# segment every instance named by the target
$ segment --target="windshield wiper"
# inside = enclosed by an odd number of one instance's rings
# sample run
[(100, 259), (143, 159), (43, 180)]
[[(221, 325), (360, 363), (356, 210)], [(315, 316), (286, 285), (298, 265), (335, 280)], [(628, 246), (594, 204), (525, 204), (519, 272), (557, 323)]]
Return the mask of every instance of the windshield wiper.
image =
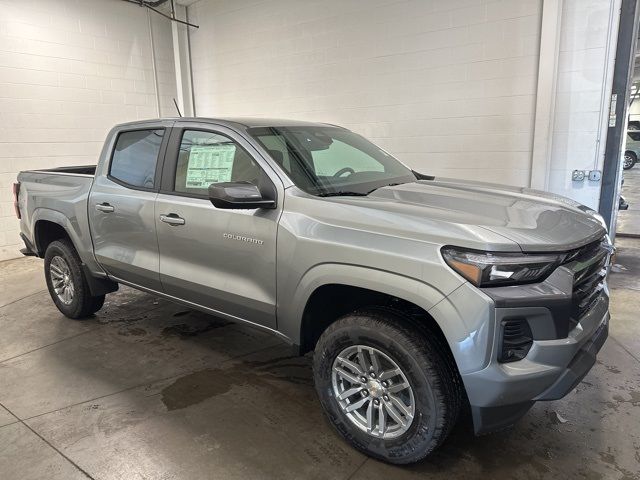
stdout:
[(367, 191), (367, 195), (381, 188), (395, 186), (402, 185), (408, 182), (399, 182), (397, 183), (393, 183), (380, 186), (373, 189), (368, 192)]
[(322, 197), (343, 196), (366, 196), (369, 194), (367, 193), (363, 193), (351, 191), (338, 191), (336, 192), (327, 192), (318, 194), (318, 196)]

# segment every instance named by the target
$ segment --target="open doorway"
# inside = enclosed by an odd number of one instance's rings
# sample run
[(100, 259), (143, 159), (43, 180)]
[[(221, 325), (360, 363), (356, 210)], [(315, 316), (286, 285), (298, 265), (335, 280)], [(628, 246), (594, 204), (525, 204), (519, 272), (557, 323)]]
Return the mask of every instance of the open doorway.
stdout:
[(616, 232), (620, 236), (640, 237), (640, 64), (637, 60), (640, 53), (636, 43), (636, 47), (634, 72), (630, 98), (629, 113), (623, 159), (623, 175)]

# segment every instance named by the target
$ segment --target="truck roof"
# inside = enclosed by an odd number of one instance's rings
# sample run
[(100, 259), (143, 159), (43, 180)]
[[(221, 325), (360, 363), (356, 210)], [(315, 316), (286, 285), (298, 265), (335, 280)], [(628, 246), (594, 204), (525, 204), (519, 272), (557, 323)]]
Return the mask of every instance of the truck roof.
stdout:
[(162, 118), (140, 120), (118, 124), (117, 126), (134, 126), (140, 124), (147, 124), (151, 122), (162, 121), (182, 121), (204, 123), (210, 123), (219, 125), (234, 126), (242, 126), (246, 128), (255, 127), (311, 126), (336, 126), (331, 124), (315, 122), (311, 122), (296, 120), (250, 117), (226, 117), (222, 118), (202, 117), (168, 117)]

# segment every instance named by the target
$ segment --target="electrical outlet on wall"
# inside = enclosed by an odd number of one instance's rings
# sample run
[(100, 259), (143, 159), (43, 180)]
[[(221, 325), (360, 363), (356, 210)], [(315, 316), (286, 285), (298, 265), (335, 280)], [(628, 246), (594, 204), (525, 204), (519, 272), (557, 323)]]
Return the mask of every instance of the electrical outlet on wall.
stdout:
[(601, 180), (601, 171), (597, 170), (591, 170), (593, 171), (589, 171), (589, 175), (588, 177), (589, 181), (592, 181), (597, 182)]
[(572, 173), (572, 181), (584, 181), (585, 179), (586, 174), (584, 170), (574, 170)]

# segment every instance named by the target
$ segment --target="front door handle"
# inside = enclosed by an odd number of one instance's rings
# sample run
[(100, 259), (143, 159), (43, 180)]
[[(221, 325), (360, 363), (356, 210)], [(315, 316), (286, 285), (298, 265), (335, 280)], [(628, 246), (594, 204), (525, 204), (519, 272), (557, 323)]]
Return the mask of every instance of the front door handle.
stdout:
[(161, 214), (160, 216), (160, 220), (165, 223), (170, 224), (168, 225), (175, 226), (184, 225), (185, 223), (185, 219), (177, 215), (172, 213), (167, 215)]
[(115, 207), (105, 202), (104, 203), (98, 204), (95, 205), (96, 210), (106, 213), (111, 213), (115, 211)]

